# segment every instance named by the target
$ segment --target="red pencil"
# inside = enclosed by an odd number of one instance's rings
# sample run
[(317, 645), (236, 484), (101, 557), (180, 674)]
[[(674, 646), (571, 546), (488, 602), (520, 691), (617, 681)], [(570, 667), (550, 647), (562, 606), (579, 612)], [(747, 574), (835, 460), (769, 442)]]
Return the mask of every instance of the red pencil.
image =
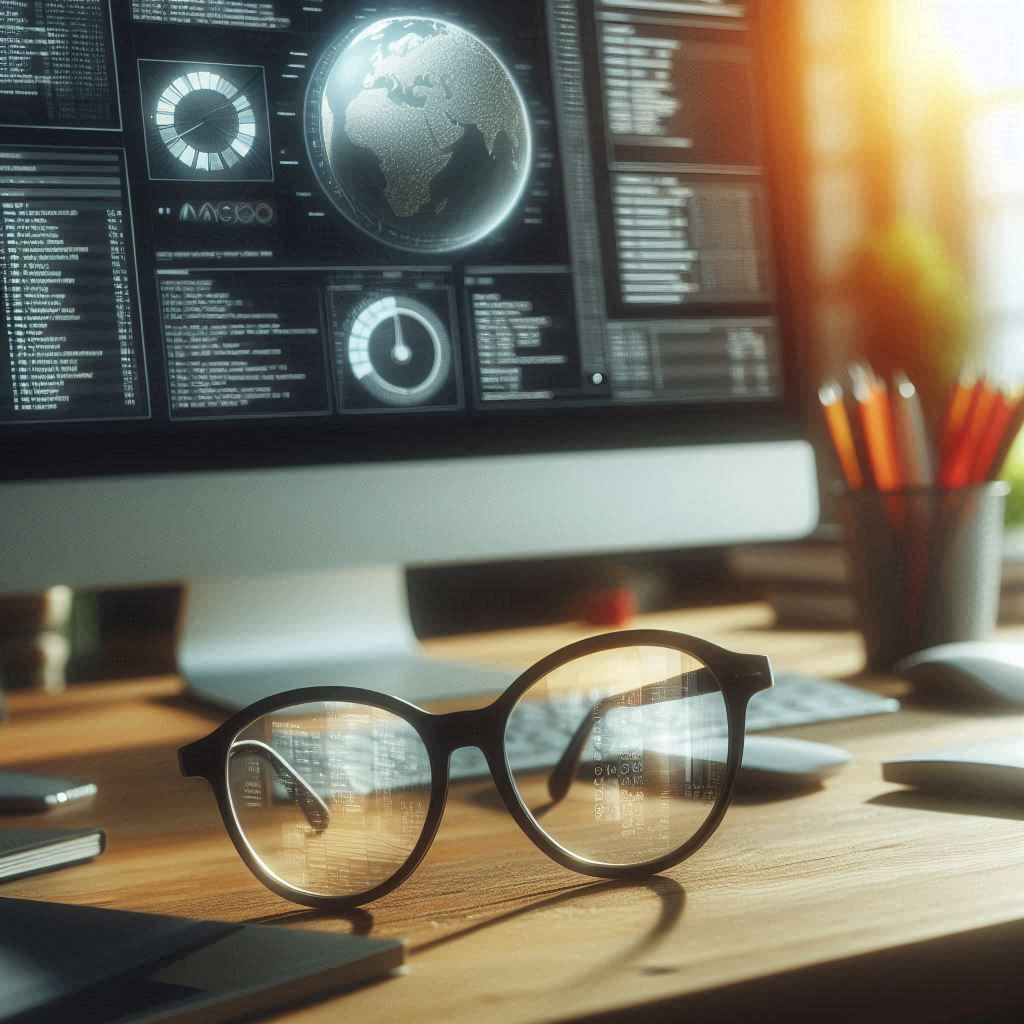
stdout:
[(942, 464), (939, 480), (940, 486), (947, 488), (957, 488), (965, 486), (971, 481), (971, 469), (974, 457), (983, 435), (997, 394), (982, 377), (975, 384), (971, 391), (970, 400), (962, 427), (957, 438), (953, 442)]
[(987, 424), (983, 424), (983, 431), (973, 458), (969, 475), (970, 483), (981, 483), (989, 479), (993, 464), (999, 451), (1001, 444), (1009, 429), (1014, 410), (1018, 403), (1016, 399), (1011, 399), (1003, 390), (996, 393)]
[(939, 461), (941, 465), (945, 464), (960, 437), (978, 382), (974, 376), (965, 372), (960, 375), (950, 391), (943, 417), (938, 440)]
[(1013, 404), (1009, 422), (1004, 432), (999, 445), (987, 471), (989, 479), (996, 479), (999, 475), (1003, 465), (1024, 423), (1024, 390)]

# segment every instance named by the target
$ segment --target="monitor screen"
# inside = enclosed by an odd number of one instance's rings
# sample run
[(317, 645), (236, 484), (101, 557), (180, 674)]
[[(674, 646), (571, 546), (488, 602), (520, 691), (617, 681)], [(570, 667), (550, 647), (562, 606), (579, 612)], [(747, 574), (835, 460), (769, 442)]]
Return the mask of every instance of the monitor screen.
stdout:
[(734, 0), (548, 0), (342, 3), (328, 0), (26, 0), (4, 4), (0, 32), (0, 435), (7, 478), (499, 454), (763, 436), (792, 428), (795, 405), (792, 344), (785, 318), (758, 4)]

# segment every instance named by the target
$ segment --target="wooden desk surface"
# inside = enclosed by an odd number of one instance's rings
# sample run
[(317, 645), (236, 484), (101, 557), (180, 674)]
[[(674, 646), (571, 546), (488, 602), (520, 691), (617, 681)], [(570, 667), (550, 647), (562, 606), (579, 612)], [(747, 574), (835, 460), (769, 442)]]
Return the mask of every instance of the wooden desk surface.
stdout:
[[(625, 884), (582, 878), (551, 863), (517, 830), (489, 781), (474, 784), (467, 799), (451, 800), (429, 857), (405, 885), (368, 908), (336, 917), (296, 908), (262, 888), (232, 850), (206, 784), (177, 775), (175, 749), (210, 730), (217, 719), (180, 700), (181, 681), (165, 678), (76, 688), (59, 697), (14, 693), (0, 736), (0, 764), (85, 776), (99, 782), (100, 794), (90, 806), (17, 822), (73, 826), (96, 824), (109, 830), (109, 851), (94, 863), (4, 885), (2, 895), (236, 921), (253, 921), (409, 939), (410, 973), (277, 1018), (288, 1022), (387, 1021), (561, 1021), (594, 1014), (621, 1021), (627, 1008), (644, 1006), (644, 1018), (730, 1019), (743, 1011), (759, 1020), (783, 1012), (822, 1020), (823, 1014), (930, 1019), (1024, 1005), (1024, 808), (945, 803), (911, 794), (882, 780), (878, 763), (889, 755), (1021, 731), (1024, 715), (906, 709), (895, 715), (803, 727), (789, 733), (844, 745), (855, 757), (848, 770), (820, 790), (790, 799), (734, 804), (715, 838), (689, 862), (645, 882)], [(753, 604), (644, 617), (640, 624), (685, 630), (734, 648), (771, 654), (777, 668), (846, 677), (861, 667), (860, 642), (847, 632), (774, 632), (767, 607)], [(584, 633), (571, 625), (431, 642), (435, 656), (520, 667)], [(899, 694), (900, 682), (880, 679), (877, 687)]]

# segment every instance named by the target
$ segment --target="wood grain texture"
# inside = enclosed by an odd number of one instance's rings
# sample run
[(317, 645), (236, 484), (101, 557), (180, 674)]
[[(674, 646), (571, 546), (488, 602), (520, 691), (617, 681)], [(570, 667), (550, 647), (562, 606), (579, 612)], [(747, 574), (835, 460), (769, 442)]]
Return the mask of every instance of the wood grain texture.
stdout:
[[(591, 1015), (614, 1021), (642, 1008), (643, 1019), (677, 1019), (687, 1006), (696, 1019), (727, 1019), (750, 1010), (758, 1020), (781, 1011), (798, 1016), (893, 1016), (932, 1019), (1024, 1006), (1024, 982), (1017, 966), (1024, 948), (1024, 808), (931, 800), (882, 781), (879, 764), (886, 757), (962, 741), (1021, 732), (1024, 714), (954, 713), (910, 704), (896, 715), (803, 727), (787, 733), (844, 745), (855, 756), (848, 770), (818, 790), (788, 799), (737, 801), (712, 841), (691, 860), (661, 876), (625, 885), (582, 878), (546, 860), (516, 828), (488, 780), (465, 784), (450, 798), (442, 828), (428, 857), (408, 882), (376, 904), (338, 917), (296, 908), (261, 888), (232, 850), (206, 784), (177, 776), (176, 747), (209, 731), (219, 718), (181, 700), (178, 678), (82, 687), (59, 697), (17, 694), (10, 698), (10, 721), (0, 727), (0, 764), (91, 777), (101, 788), (93, 804), (16, 823), (105, 827), (110, 839), (108, 852), (92, 864), (6, 884), (1, 895), (191, 916), (406, 938), (411, 973), (275, 1019), (292, 1022), (381, 1021), (563, 1021)], [(638, 626), (680, 629), (743, 651), (769, 653), (778, 668), (842, 677), (857, 672), (863, 659), (859, 641), (850, 632), (775, 632), (766, 606), (753, 604), (643, 617)], [(585, 632), (566, 625), (430, 642), (429, 651), (439, 657), (521, 668)], [(899, 695), (901, 682), (877, 678), (872, 687)]]

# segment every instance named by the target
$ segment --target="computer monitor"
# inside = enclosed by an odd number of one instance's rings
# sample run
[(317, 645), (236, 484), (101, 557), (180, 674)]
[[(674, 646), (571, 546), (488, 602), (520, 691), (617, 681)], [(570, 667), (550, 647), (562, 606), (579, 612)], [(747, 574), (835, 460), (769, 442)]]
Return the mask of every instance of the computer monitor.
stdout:
[(0, 26), (0, 441), (0, 591), (182, 580), (190, 584), (181, 650), (182, 667), (196, 691), (229, 704), (302, 683), (357, 682), (415, 698), (480, 689), (495, 681), (422, 663), (406, 615), (402, 566), (798, 536), (815, 525), (817, 506), (811, 450), (801, 437), (795, 343), (789, 319), (764, 41), (771, 5), (739, 0), (518, 0), (514, 3), (282, 0), (40, 0), (9, 12)]

